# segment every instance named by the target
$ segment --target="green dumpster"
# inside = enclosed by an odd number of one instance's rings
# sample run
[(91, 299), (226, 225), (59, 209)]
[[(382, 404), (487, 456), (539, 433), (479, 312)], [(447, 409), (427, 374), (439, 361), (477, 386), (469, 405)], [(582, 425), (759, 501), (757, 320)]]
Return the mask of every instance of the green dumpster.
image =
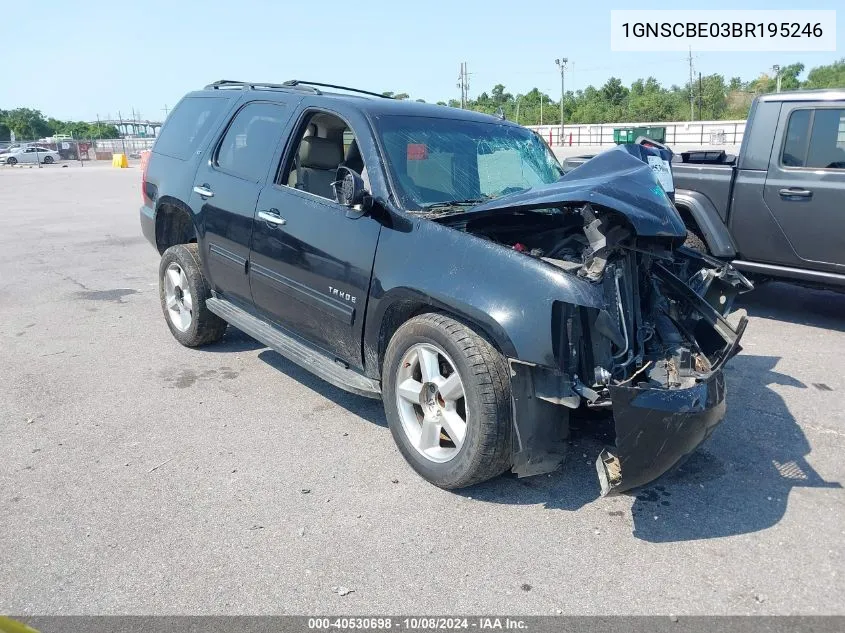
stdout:
[(615, 144), (621, 144), (630, 143), (634, 141), (635, 137), (633, 128), (616, 128), (613, 132), (613, 139)]
[(635, 128), (618, 128), (614, 129), (613, 138), (615, 144), (634, 143), (638, 137), (646, 137), (661, 143), (665, 142), (666, 131), (666, 127), (637, 127)]

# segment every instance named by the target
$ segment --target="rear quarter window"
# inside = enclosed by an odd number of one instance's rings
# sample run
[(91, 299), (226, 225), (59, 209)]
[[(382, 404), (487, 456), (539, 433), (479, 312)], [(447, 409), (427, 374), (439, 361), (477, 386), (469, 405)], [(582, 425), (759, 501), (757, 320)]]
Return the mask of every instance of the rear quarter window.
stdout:
[(161, 131), (154, 147), (154, 152), (183, 160), (187, 160), (195, 153), (228, 102), (228, 99), (221, 97), (185, 97), (170, 114)]

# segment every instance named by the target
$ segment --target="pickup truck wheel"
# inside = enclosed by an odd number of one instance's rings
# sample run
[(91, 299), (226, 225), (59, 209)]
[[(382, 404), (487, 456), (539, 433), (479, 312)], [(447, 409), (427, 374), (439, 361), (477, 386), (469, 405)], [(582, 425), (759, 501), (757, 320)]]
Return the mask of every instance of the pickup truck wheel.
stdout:
[(695, 232), (688, 229), (686, 238), (684, 244), (686, 247), (704, 254), (709, 254), (709, 250), (702, 237)]
[(512, 429), (510, 381), (506, 360), (487, 340), (462, 323), (445, 315), (432, 313), (414, 317), (396, 331), (387, 349), (383, 369), (383, 399), (389, 427), (401, 453), (413, 468), (428, 481), (440, 487), (450, 489), (465, 487), (499, 475), (510, 466)]
[(160, 262), (160, 299), (165, 318), (172, 334), (183, 346), (196, 347), (215, 342), (222, 338), (227, 327), (227, 322), (209, 311), (205, 303), (211, 294), (209, 285), (202, 272), (199, 262), (197, 243), (174, 245), (165, 251)]

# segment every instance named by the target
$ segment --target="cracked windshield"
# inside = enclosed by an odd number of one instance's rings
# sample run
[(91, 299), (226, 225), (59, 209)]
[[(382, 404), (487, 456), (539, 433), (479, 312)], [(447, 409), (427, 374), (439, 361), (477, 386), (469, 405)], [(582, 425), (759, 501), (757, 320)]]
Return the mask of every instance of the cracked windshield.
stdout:
[(499, 124), (427, 117), (385, 116), (378, 119), (377, 126), (387, 157), (388, 166), (401, 203), (406, 209), (441, 211), (474, 204), (557, 181), (562, 174), (559, 163), (541, 138), (529, 130), (506, 123)]

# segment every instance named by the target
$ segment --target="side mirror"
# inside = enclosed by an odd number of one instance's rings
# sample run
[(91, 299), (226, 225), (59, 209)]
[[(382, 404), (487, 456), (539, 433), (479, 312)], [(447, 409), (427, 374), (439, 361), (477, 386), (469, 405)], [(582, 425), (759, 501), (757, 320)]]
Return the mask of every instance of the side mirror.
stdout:
[(368, 195), (364, 182), (360, 174), (349, 168), (344, 166), (337, 167), (337, 180), (333, 183), (336, 201), (342, 205), (351, 208), (364, 203), (365, 199)]

